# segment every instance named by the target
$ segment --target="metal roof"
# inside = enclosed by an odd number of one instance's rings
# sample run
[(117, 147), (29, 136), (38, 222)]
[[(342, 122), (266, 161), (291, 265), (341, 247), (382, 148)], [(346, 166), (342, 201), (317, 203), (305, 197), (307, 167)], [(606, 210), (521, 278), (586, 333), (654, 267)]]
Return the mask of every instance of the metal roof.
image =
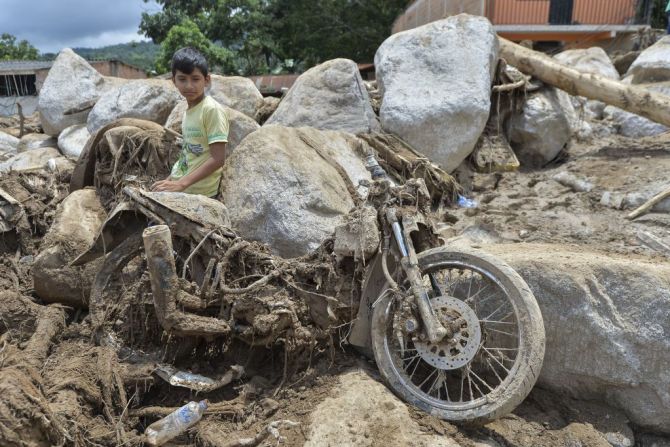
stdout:
[(33, 71), (43, 69), (48, 69), (52, 66), (54, 61), (47, 61), (25, 60), (0, 60), (0, 72), (30, 71)]

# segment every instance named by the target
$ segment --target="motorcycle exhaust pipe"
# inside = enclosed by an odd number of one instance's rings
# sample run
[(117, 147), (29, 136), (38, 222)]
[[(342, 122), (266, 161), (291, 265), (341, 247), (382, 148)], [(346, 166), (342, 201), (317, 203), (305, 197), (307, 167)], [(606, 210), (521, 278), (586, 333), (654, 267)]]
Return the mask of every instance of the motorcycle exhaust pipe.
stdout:
[[(179, 294), (187, 294), (179, 289), (179, 281), (176, 270), (170, 228), (166, 225), (157, 225), (145, 229), (142, 235), (143, 239), (150, 277), (154, 305), (159, 322), (166, 332), (182, 336), (210, 336), (225, 335), (231, 332), (230, 326), (225, 321), (215, 318), (196, 315), (183, 312), (177, 309), (177, 298)], [(196, 296), (191, 298), (197, 300)]]

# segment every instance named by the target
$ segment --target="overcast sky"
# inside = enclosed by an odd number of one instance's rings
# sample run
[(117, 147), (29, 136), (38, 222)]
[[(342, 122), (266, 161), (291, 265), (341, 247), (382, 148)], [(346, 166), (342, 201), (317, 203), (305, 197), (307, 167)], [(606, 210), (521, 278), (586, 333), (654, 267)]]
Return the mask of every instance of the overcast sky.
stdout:
[(89, 47), (94, 48), (114, 44), (147, 39), (137, 33), (142, 11), (155, 12), (161, 8), (153, 2), (146, 3), (142, 0), (0, 0), (0, 34), (9, 33), (17, 37), (17, 40), (27, 40), (41, 52), (56, 52), (65, 47)]

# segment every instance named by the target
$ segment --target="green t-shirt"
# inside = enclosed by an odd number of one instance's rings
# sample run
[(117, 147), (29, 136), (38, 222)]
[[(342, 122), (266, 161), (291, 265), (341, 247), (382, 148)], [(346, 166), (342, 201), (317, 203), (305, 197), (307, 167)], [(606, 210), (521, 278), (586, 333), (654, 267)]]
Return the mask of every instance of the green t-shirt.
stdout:
[(670, 0), (669, 0), (666, 6), (665, 12), (668, 13), (670, 13)]
[[(211, 157), (209, 144), (228, 141), (229, 121), (225, 109), (213, 98), (206, 96), (199, 104), (185, 112), (182, 122), (182, 129), (183, 145), (179, 160), (174, 165), (171, 172), (172, 179), (177, 180), (195, 170)], [(184, 192), (212, 197), (217, 194), (223, 169), (219, 168), (210, 175), (187, 188)]]

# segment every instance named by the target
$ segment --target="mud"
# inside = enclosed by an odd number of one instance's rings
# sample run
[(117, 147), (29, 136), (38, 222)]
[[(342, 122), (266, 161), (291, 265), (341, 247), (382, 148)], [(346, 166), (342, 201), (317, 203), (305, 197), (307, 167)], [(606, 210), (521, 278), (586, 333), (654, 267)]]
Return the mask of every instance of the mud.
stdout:
[[(382, 385), (373, 365), (340, 341), (358, 303), (361, 272), (338, 264), (333, 254), (334, 240), (326, 241), (317, 253), (279, 265), (268, 265), (267, 249), (255, 243), (221, 246), (220, 285), (243, 289), (276, 269), (279, 273), (270, 282), (235, 295), (218, 295), (201, 281), (182, 281), (179, 288), (194, 296), (206, 298), (204, 307), (194, 310), (202, 315), (219, 316), (239, 327), (236, 339), (175, 336), (164, 331), (158, 323), (144, 258), (137, 252), (123, 271), (123, 281), (106, 288), (97, 308), (51, 306), (36, 297), (32, 283), (31, 258), (55, 241), (44, 238), (53, 222), (58, 204), (66, 197), (70, 175), (51, 176), (37, 173), (4, 176), (0, 186), (22, 202), (26, 211), (26, 222), (0, 238), (0, 385), (0, 444), (10, 446), (62, 445), (89, 446), (142, 445), (142, 434), (146, 426), (188, 401), (208, 398), (211, 406), (202, 421), (169, 445), (223, 446), (244, 445), (242, 439), (263, 438), (257, 445), (370, 445), (525, 446), (643, 446), (668, 440), (632, 425), (620, 411), (598, 403), (573, 400), (538, 388), (510, 415), (479, 428), (455, 426), (405, 406)], [(664, 237), (670, 222), (666, 213), (653, 212), (632, 222), (624, 219), (626, 212), (601, 203), (603, 193), (635, 194), (667, 179), (670, 136), (635, 141), (619, 138), (574, 145), (558, 162), (541, 170), (474, 174), (464, 192), (479, 202), (478, 208), (439, 208), (443, 238), (472, 245), (500, 242), (528, 242), (587, 245), (606, 253), (636, 254), (661, 261), (663, 255), (641, 243), (636, 235), (641, 229)], [(233, 365), (243, 365), (246, 374), (228, 387), (203, 395), (169, 385), (151, 373), (162, 362), (209, 377), (219, 377)], [(106, 153), (96, 153), (94, 168), (108, 173), (97, 185), (111, 207), (118, 194), (119, 182), (147, 168), (147, 160), (127, 152), (114, 152), (114, 140), (109, 140)], [(554, 180), (555, 174), (565, 171), (594, 184), (590, 191), (577, 191)], [(119, 127), (120, 138), (132, 139), (134, 147), (152, 148), (144, 133)], [(164, 167), (166, 153), (157, 153), (153, 166)], [(187, 255), (194, 247), (192, 241), (174, 249)], [(184, 257), (177, 259), (177, 272), (182, 273)], [(291, 421), (272, 428), (268, 428), (274, 421)], [(163, 174), (157, 167), (152, 176)]]

